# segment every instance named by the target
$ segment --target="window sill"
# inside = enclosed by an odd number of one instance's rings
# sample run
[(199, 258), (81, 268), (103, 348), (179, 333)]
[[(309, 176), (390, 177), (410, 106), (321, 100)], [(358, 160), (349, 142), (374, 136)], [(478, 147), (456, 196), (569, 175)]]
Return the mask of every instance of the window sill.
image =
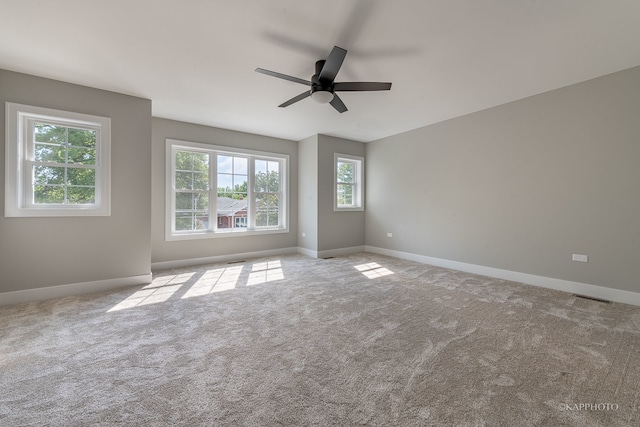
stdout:
[(355, 207), (351, 208), (349, 207), (334, 207), (334, 212), (356, 212), (360, 211), (360, 212), (364, 211), (364, 207)]
[(110, 216), (110, 211), (104, 207), (71, 207), (67, 208), (62, 208), (58, 209), (52, 208), (25, 208), (5, 209), (5, 217), (76, 217), (87, 216), (85, 217), (94, 216)]
[(166, 236), (165, 241), (173, 241), (192, 240), (218, 238), (229, 238), (253, 236), (276, 234), (289, 233), (289, 228), (271, 228), (273, 229), (255, 230), (238, 230), (238, 229), (231, 231), (215, 231), (217, 232), (208, 231), (197, 233), (171, 234)]

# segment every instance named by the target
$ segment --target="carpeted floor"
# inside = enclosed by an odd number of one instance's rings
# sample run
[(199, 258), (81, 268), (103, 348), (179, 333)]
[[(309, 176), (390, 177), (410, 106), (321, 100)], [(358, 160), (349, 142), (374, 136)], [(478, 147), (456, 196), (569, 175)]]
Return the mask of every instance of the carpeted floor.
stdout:
[(640, 308), (580, 299), (567, 294), (366, 253), (323, 260), (297, 256), (252, 260), (235, 264), (215, 264), (155, 273), (152, 285), (96, 295), (67, 298), (0, 308), (0, 426), (164, 425), (249, 426), (525, 426), (640, 426)]

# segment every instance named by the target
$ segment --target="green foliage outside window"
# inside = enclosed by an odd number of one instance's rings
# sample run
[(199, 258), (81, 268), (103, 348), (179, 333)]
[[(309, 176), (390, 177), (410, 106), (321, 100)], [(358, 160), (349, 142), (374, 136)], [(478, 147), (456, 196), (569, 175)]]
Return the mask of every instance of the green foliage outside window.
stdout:
[(95, 195), (96, 177), (95, 173), (96, 157), (96, 131), (41, 123), (34, 123), (33, 159), (36, 163), (33, 167), (33, 174), (34, 204), (95, 204)]
[(339, 206), (351, 206), (354, 202), (354, 186), (355, 164), (351, 162), (337, 162), (337, 202)]

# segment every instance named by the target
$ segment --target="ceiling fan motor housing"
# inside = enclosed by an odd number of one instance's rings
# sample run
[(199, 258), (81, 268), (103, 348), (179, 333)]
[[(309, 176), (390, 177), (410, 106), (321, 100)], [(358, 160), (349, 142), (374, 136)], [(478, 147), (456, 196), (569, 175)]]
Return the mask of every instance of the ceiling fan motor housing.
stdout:
[(311, 85), (311, 93), (319, 91), (324, 91), (334, 93), (333, 86), (333, 81), (320, 80), (319, 76), (325, 63), (325, 60), (320, 60), (315, 63), (315, 73), (311, 79), (312, 84)]
[(316, 74), (313, 75), (311, 79), (311, 87), (310, 91), (312, 99), (319, 103), (325, 104), (330, 102), (334, 99), (334, 94), (333, 81), (323, 80), (320, 79), (319, 76), (325, 63), (325, 60), (320, 60), (316, 62), (315, 67)]

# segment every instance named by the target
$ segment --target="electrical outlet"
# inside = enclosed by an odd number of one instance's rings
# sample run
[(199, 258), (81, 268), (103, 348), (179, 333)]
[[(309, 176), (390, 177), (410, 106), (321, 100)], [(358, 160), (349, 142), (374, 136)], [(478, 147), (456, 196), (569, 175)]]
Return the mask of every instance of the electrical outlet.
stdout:
[(302, 232), (301, 235), (302, 237), (306, 237), (306, 233), (304, 232)]
[(573, 254), (572, 255), (572, 261), (582, 262), (587, 263), (588, 261), (588, 257), (587, 255)]
[(388, 231), (387, 236), (389, 238), (393, 237), (393, 235), (390, 231), (389, 233)]

